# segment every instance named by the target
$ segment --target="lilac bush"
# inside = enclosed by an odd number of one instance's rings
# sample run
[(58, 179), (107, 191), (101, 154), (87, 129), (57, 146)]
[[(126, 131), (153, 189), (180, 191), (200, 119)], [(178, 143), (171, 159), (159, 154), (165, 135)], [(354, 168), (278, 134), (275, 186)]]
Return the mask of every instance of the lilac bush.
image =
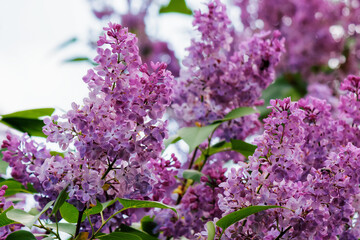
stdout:
[[(43, 132), (48, 143), (40, 143), (28, 133), (21, 135), (8, 133), (2, 144), (2, 160), (9, 164), (10, 179), (3, 173), (0, 192), (0, 239), (66, 239), (62, 233), (67, 233), (70, 239), (262, 239), (270, 240), (291, 239), (360, 239), (360, 233), (360, 128), (359, 13), (360, 5), (359, 1), (266, 1), (234, 0), (230, 7), (240, 7), (244, 31), (238, 32), (229, 17), (227, 6), (219, 0), (210, 0), (202, 11), (195, 10), (193, 25), (198, 35), (192, 39), (178, 77), (177, 72), (154, 55), (144, 56), (140, 46), (150, 40), (145, 37), (145, 14), (151, 1), (145, 1), (140, 15), (121, 15), (122, 25), (110, 22), (97, 42), (96, 66), (89, 70), (83, 78), (89, 89), (89, 96), (80, 103), (72, 103), (72, 109), (61, 116), (54, 115), (44, 120)], [(299, 100), (281, 96), (289, 85), (271, 85), (285, 80), (300, 80), (308, 87), (307, 95), (294, 91)], [(25, 211), (11, 196), (19, 192), (33, 194), (38, 210)], [(277, 86), (274, 98), (270, 100), (269, 113), (264, 110), (264, 102), (269, 86)], [(102, 11), (93, 10), (100, 19), (115, 12), (107, 4)], [(180, 128), (175, 136), (169, 136), (168, 121), (176, 122)], [(181, 153), (178, 141), (189, 145), (189, 151)], [(55, 143), (62, 151), (57, 153), (49, 143)], [(137, 29), (139, 39), (126, 28)], [(157, 48), (155, 42), (148, 45), (155, 53)], [(170, 143), (175, 147), (164, 150)], [(338, 61), (335, 67), (331, 61)]]

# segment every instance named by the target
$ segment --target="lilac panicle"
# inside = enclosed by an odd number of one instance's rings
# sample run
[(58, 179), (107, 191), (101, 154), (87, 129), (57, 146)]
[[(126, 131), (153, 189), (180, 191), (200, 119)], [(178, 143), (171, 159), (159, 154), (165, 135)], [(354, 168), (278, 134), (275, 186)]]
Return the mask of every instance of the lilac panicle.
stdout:
[(87, 204), (96, 204), (96, 200), (104, 201), (108, 198), (119, 197), (133, 197), (147, 195), (152, 190), (153, 176), (145, 164), (149, 161), (158, 159), (163, 148), (163, 139), (167, 137), (166, 122), (162, 120), (166, 108), (171, 102), (173, 76), (166, 69), (166, 63), (142, 64), (137, 45), (137, 38), (125, 28), (118, 24), (110, 23), (108, 27), (104, 27), (105, 34), (99, 38), (97, 54), (94, 60), (98, 65), (93, 69), (89, 70), (83, 79), (90, 91), (88, 98), (85, 98), (82, 106), (73, 102), (71, 110), (61, 117), (56, 115), (45, 120), (44, 133), (48, 136), (47, 141), (57, 143), (65, 152), (64, 156), (51, 156), (49, 150), (32, 140), (26, 135), (19, 139), (11, 134), (2, 146), (8, 149), (4, 153), (4, 160), (8, 162), (13, 169), (13, 177), (23, 183), (32, 183), (39, 192), (49, 199), (55, 199), (61, 190), (68, 186), (69, 201), (81, 209)]
[[(215, 120), (223, 118), (228, 112), (239, 107), (258, 105), (261, 93), (274, 79), (274, 68), (277, 64), (284, 49), (284, 40), (278, 32), (270, 33), (261, 33), (248, 40), (243, 42), (238, 46), (232, 46), (233, 40), (233, 30), (224, 5), (218, 0), (208, 2), (208, 12), (196, 11), (193, 24), (201, 35), (200, 39), (192, 39), (191, 46), (187, 49), (189, 54), (183, 61), (185, 67), (181, 72), (175, 99), (172, 106), (176, 115), (186, 126), (202, 125), (208, 124)], [(252, 123), (257, 121), (256, 116), (232, 121), (230, 128), (234, 136), (224, 129), (219, 135), (226, 138), (244, 138), (258, 129), (260, 123)]]
[(150, 69), (146, 64), (141, 64), (137, 42), (137, 38), (125, 28), (118, 24), (110, 24), (104, 29), (107, 33), (98, 40), (98, 46), (110, 46), (110, 48), (98, 48), (98, 56), (94, 59), (99, 65), (93, 70), (89, 70), (87, 75), (83, 79), (88, 84), (90, 91), (89, 98), (85, 98), (83, 107), (73, 103), (73, 108), (63, 118), (67, 126), (65, 130), (59, 121), (50, 120), (44, 130), (51, 140), (57, 136), (58, 129), (74, 137), (64, 146), (67, 146), (72, 140), (80, 155), (85, 161), (93, 163), (102, 169), (101, 173), (111, 165), (115, 170), (108, 174), (109, 179), (116, 178), (118, 183), (110, 181), (110, 186), (107, 191), (108, 195), (124, 196), (148, 193), (151, 188), (149, 181), (150, 174), (143, 164), (152, 159), (157, 159), (163, 147), (162, 142), (167, 136), (166, 123), (161, 120), (166, 108), (171, 101), (173, 78), (170, 72), (166, 70), (166, 63), (151, 63)]
[(168, 43), (157, 39), (153, 36), (149, 36), (146, 29), (145, 19), (153, 2), (147, 0), (133, 1), (127, 1), (127, 12), (121, 13), (115, 9), (113, 5), (109, 2), (100, 0), (89, 0), (94, 15), (100, 20), (106, 18), (106, 19), (115, 18), (120, 19), (121, 25), (128, 28), (129, 32), (136, 33), (138, 40), (139, 52), (143, 62), (149, 65), (151, 61), (156, 62), (163, 62), (167, 64), (167, 68), (175, 77), (179, 76), (180, 65), (175, 55), (174, 51), (170, 48)]
[[(0, 211), (1, 213), (11, 207), (14, 206), (13, 202), (8, 200), (4, 197), (5, 193), (8, 188), (7, 184), (0, 187)], [(20, 224), (10, 224), (12, 225), (8, 225), (0, 227), (0, 240), (5, 240), (9, 234), (10, 234), (15, 231), (20, 230), (20, 228), (23, 226)]]
[(301, 100), (297, 103), (293, 103), (288, 99), (271, 101), (272, 111), (264, 121), (264, 133), (255, 142), (258, 147), (253, 156), (249, 156), (249, 164), (237, 170), (232, 170), (225, 182), (219, 185), (224, 188), (223, 194), (219, 195), (219, 207), (224, 212), (223, 216), (238, 209), (253, 205), (276, 205), (286, 207), (295, 211), (274, 209), (258, 213), (247, 218), (245, 222), (240, 222), (235, 224), (227, 230), (225, 239), (243, 239), (249, 237), (256, 239), (275, 239), (280, 235), (287, 239), (337, 239), (337, 236), (346, 236), (350, 239), (359, 238), (358, 224), (353, 224), (352, 220), (359, 211), (359, 191), (358, 161), (360, 150), (351, 143), (345, 143), (346, 134), (342, 120), (334, 118), (330, 113), (331, 106), (323, 100), (310, 97)]
[(346, 78), (345, 78), (341, 84), (340, 89), (347, 92), (346, 93), (346, 94), (341, 96), (340, 99), (340, 107), (339, 105), (340, 110), (344, 113), (344, 116), (349, 123), (354, 124), (358, 126), (360, 123), (360, 114), (359, 110), (360, 104), (360, 76), (350, 75)]
[[(321, 80), (312, 78), (322, 72), (322, 67), (332, 67), (336, 74), (326, 74), (328, 83), (334, 83), (336, 79), (344, 74), (352, 74), (357, 73), (360, 56), (356, 54), (357, 50), (356, 44), (349, 44), (349, 40), (354, 39), (358, 39), (358, 32), (355, 31), (355, 27), (360, 23), (359, 15), (360, 9), (360, 5), (358, 1), (341, 1), (319, 0), (297, 1), (299, 0), (233, 0), (234, 4), (241, 8), (241, 20), (245, 27), (245, 32), (256, 32), (259, 30), (279, 30), (286, 39), (286, 46), (287, 52), (284, 56), (283, 60), (280, 64), (282, 72), (300, 72), (303, 76), (305, 81)], [(339, 66), (331, 66), (329, 60), (339, 61)]]

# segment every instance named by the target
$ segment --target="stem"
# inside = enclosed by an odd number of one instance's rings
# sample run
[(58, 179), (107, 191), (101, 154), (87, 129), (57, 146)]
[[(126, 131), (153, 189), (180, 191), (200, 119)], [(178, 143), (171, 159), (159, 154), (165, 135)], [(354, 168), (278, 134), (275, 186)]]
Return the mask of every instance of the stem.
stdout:
[[(260, 191), (263, 185), (261, 184), (258, 189), (256, 193), (259, 194)], [(269, 172), (265, 178), (266, 180), (270, 175), (270, 174)]]
[(103, 221), (101, 225), (97, 231), (93, 235), (90, 239), (94, 239), (94, 236), (98, 234), (104, 226), (105, 225), (107, 225), (105, 224), (115, 216), (125, 210), (129, 208), (124, 208), (120, 210), (115, 213), (108, 218), (107, 220)]
[(220, 234), (219, 238), (220, 240), (225, 230), (222, 230), (221, 234)]
[(79, 234), (80, 230), (80, 227), (83, 214), (86, 208), (85, 206), (84, 209), (81, 211), (79, 211), (78, 219), (76, 227), (75, 237)]
[(108, 167), (101, 179), (105, 179), (105, 178), (110, 171), (112, 170), (112, 166), (114, 165), (117, 160), (118, 159), (114, 159), (114, 160)]
[(38, 225), (34, 224), (35, 227), (38, 227), (46, 230), (47, 231), (48, 231), (53, 234), (57, 237), (57, 239), (61, 240), (61, 239), (58, 233), (55, 232), (49, 228), (45, 227), (39, 218), (38, 220), (40, 224), (41, 225)]
[[(194, 151), (192, 157), (191, 161), (189, 165), (188, 169), (191, 169), (195, 160), (196, 154), (199, 148), (199, 146), (197, 146)], [(180, 203), (182, 198), (183, 194), (179, 194), (176, 204), (177, 206)], [(184, 190), (185, 187), (187, 183), (187, 180), (183, 182), (181, 189)]]
[(59, 235), (59, 230), (57, 217), (55, 212), (54, 216), (55, 216), (56, 230), (57, 235)]
[(280, 144), (282, 144), (284, 135), (285, 128), (285, 124), (281, 124), (283, 125), (283, 129), (282, 134), (280, 141)]
[(285, 235), (285, 233), (293, 226), (290, 226), (283, 231), (281, 231), (281, 232), (277, 238), (274, 240), (280, 240), (283, 235)]
[[(204, 157), (204, 161), (200, 168), (199, 169), (200, 173), (208, 159), (210, 152), (210, 145), (212, 137), (215, 131), (215, 129), (210, 135), (208, 138), (208, 148), (205, 150), (207, 151)], [(191, 160), (189, 167), (189, 169), (191, 169), (195, 159), (197, 151), (198, 151), (199, 147), (196, 147)], [(183, 193), (184, 194), (179, 195), (176, 204), (177, 205), (181, 202), (182, 196), (185, 194)], [(188, 182), (186, 179), (182, 185), (182, 189), (183, 191), (185, 187)]]
[(92, 231), (92, 236), (94, 236), (95, 231), (93, 226), (89, 215), (87, 215), (87, 218), (90, 224)]
[(191, 169), (193, 165), (196, 155), (197, 152), (199, 148), (200, 147), (196, 147), (193, 154), (190, 164), (188, 168), (189, 169)]
[(212, 137), (215, 131), (215, 129), (211, 134), (208, 139), (208, 147), (206, 151), (207, 151), (205, 155), (204, 156), (204, 161), (200, 168), (199, 169), (200, 173), (201, 172), (207, 161), (210, 155), (210, 145)]

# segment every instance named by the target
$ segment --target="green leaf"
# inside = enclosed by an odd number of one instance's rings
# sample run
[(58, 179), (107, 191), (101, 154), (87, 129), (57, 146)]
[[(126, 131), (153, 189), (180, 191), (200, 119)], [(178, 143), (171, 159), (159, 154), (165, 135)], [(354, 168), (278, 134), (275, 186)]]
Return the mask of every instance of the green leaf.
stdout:
[(203, 162), (205, 158), (205, 156), (207, 153), (209, 157), (210, 156), (217, 153), (227, 151), (233, 150), (231, 148), (231, 144), (230, 142), (222, 141), (210, 147), (210, 149), (207, 149), (201, 152), (203, 153), (196, 159), (195, 164), (198, 164)]
[(86, 210), (85, 213), (86, 216), (88, 216), (92, 215), (97, 214), (103, 211), (106, 208), (103, 208), (102, 202), (101, 204), (98, 200), (97, 202), (97, 205), (91, 208)]
[(215, 238), (215, 226), (213, 222), (211, 221), (210, 221), (206, 223), (207, 232), (208, 234), (208, 238), (206, 239), (210, 240), (214, 240)]
[(60, 156), (64, 158), (65, 154), (66, 153), (54, 151), (50, 151), (50, 155), (53, 156)]
[(141, 229), (145, 232), (152, 236), (157, 237), (159, 234), (159, 232), (155, 233), (152, 231), (157, 227), (157, 223), (155, 222), (154, 221), (154, 217), (146, 216), (144, 216), (141, 220)]
[(231, 120), (245, 116), (250, 115), (255, 113), (259, 113), (253, 108), (247, 107), (239, 107), (241, 108), (237, 108), (228, 113), (223, 119), (219, 120), (217, 120), (223, 122)]
[(58, 213), (57, 212), (64, 203), (68, 197), (67, 189), (68, 187), (67, 185), (60, 193), (57, 198), (55, 202), (54, 206), (52, 210), (51, 215), (54, 214)]
[(22, 224), (30, 228), (33, 226), (33, 225), (41, 215), (49, 209), (54, 202), (55, 201), (50, 201), (42, 210), (41, 212), (34, 216), (22, 210), (18, 209), (13, 209), (7, 212), (6, 214), (9, 219), (13, 220)]
[(39, 234), (35, 236), (37, 237), (41, 236), (45, 238), (42, 238), (42, 240), (54, 240), (54, 236), (45, 236), (47, 235), (44, 236), (43, 234)]
[(31, 233), (31, 232), (23, 230), (19, 230), (19, 231), (14, 232), (8, 235), (6, 239), (7, 240), (36, 240), (35, 236)]
[(120, 232), (130, 233), (135, 235), (139, 237), (143, 240), (157, 240), (159, 239), (146, 233), (139, 230), (123, 224), (121, 224), (120, 227)]
[[(70, 234), (70, 235), (74, 236), (75, 234), (76, 229), (76, 225), (69, 223), (58, 223), (58, 227), (59, 231)], [(45, 226), (56, 230), (56, 226), (57, 227), (55, 223), (51, 224), (48, 224)]]
[(77, 41), (79, 40), (75, 37), (73, 37), (64, 42), (59, 45), (56, 49), (57, 50), (58, 50), (62, 49), (76, 42)]
[(185, 0), (170, 0), (169, 4), (166, 6), (162, 6), (159, 11), (159, 13), (170, 13), (168, 12), (180, 13), (190, 15), (192, 15), (192, 11), (187, 7)]
[(35, 219), (34, 215), (32, 215), (28, 213), (23, 210), (19, 209), (13, 209), (6, 213), (6, 214), (9, 219), (13, 220), (22, 224), (30, 228), (31, 228), (37, 219)]
[(31, 193), (37, 193), (36, 189), (34, 187), (31, 183), (28, 183), (26, 187), (27, 190)]
[(6, 213), (14, 208), (15, 207), (11, 206), (10, 207), (5, 210), (5, 211), (0, 214), (0, 227), (6, 226), (12, 224), (16, 222), (10, 219), (6, 216)]
[(176, 135), (169, 137), (170, 138), (164, 140), (165, 149), (171, 144), (175, 143), (181, 140), (181, 137), (177, 135)]
[(188, 127), (182, 128), (178, 131), (178, 135), (189, 145), (189, 153), (190, 153), (199, 145), (206, 140), (209, 136), (221, 123), (214, 123), (216, 124), (212, 124), (202, 127)]
[(208, 149), (204, 150), (200, 156), (196, 159), (195, 164), (198, 164), (205, 160), (205, 154), (207, 154), (210, 156), (220, 152), (231, 151), (235, 151), (240, 153), (246, 157), (247, 158), (253, 154), (257, 147), (256, 145), (253, 145), (245, 142), (241, 140), (233, 139), (231, 139), (230, 142), (222, 141), (216, 144), (215, 144)]
[(113, 204), (118, 200), (115, 199), (113, 200), (111, 200), (104, 203), (101, 203), (102, 207), (102, 211)]
[(255, 151), (257, 148), (257, 146), (255, 145), (250, 144), (245, 142), (241, 140), (233, 139), (231, 139), (231, 149), (236, 151), (240, 153), (246, 157), (247, 158), (252, 155), (253, 155)]
[(266, 107), (270, 105), (269, 102), (272, 99), (282, 99), (290, 96), (293, 101), (298, 100), (304, 96), (307, 92), (307, 86), (305, 81), (303, 81), (301, 74), (297, 73), (298, 74), (290, 73), (284, 73), (275, 80), (275, 82), (262, 92), (262, 99), (264, 99), (264, 106), (258, 107), (260, 114), (261, 119), (265, 118), (269, 114), (271, 110)]
[[(64, 202), (62, 206), (60, 208), (60, 213), (63, 219), (64, 219), (69, 223), (77, 223), (78, 218), (79, 214), (79, 212), (76, 207), (71, 204), (67, 203), (69, 202)], [(84, 221), (86, 217), (85, 213), (82, 218), (82, 221)]]
[(4, 185), (7, 185), (8, 187), (6, 191), (4, 196), (6, 197), (11, 196), (17, 193), (28, 193), (32, 194), (37, 192), (32, 188), (27, 188), (27, 189), (19, 182), (18, 182), (13, 179), (6, 179), (8, 180), (3, 179), (1, 180), (0, 181), (0, 187)]
[(273, 208), (281, 208), (286, 209), (286, 208), (278, 206), (274, 206), (268, 205), (270, 206), (252, 206), (240, 209), (240, 210), (233, 212), (220, 219), (216, 222), (216, 225), (221, 228), (224, 231), (230, 226), (235, 223), (249, 216), (258, 212)]
[(246, 107), (240, 107), (242, 108), (237, 108), (228, 113), (223, 119), (220, 119), (215, 121), (211, 124), (203, 127), (188, 127), (182, 128), (178, 131), (178, 135), (189, 145), (189, 152), (191, 152), (199, 145), (206, 140), (215, 129), (220, 126), (221, 123), (252, 114), (257, 113), (257, 111), (252, 108)]
[(53, 113), (55, 109), (53, 108), (41, 108), (39, 109), (35, 109), (20, 111), (8, 114), (2, 115), (1, 118), (0, 122), (8, 126), (18, 130), (22, 132), (26, 132), (31, 136), (35, 136), (46, 137), (46, 135), (42, 132), (42, 128), (44, 125), (43, 120), (39, 120), (40, 117), (49, 116)]
[(42, 132), (42, 128), (44, 125), (43, 120), (34, 119), (20, 118), (16, 118), (10, 117), (12, 118), (4, 118), (0, 120), (0, 122), (10, 127), (22, 132), (26, 132), (31, 136), (46, 137), (46, 135)]
[(75, 58), (71, 58), (64, 61), (65, 63), (78, 62), (87, 62), (95, 66), (96, 65), (98, 64), (94, 62), (89, 58), (87, 57), (73, 57)]
[(204, 174), (196, 170), (190, 169), (186, 169), (188, 170), (184, 170), (183, 175), (184, 178), (186, 179), (190, 179), (194, 181), (195, 182), (200, 182), (201, 177), (205, 175)]
[(15, 112), (13, 113), (2, 115), (2, 119), (7, 118), (16, 118), (33, 119), (38, 119), (41, 117), (47, 116), (51, 116), (55, 110), (54, 108), (41, 108), (39, 109), (33, 109)]
[(5, 148), (1, 149), (0, 150), (0, 174), (6, 174), (7, 169), (9, 165), (10, 164), (2, 160), (3, 156), (2, 152), (6, 150)]
[(4, 161), (0, 160), (0, 174), (6, 174), (8, 166), (9, 166), (9, 163), (8, 163)]
[(176, 213), (177, 215), (177, 212), (175, 208), (168, 206), (159, 202), (150, 201), (138, 200), (125, 199), (121, 198), (117, 198), (118, 201), (123, 205), (124, 209), (137, 208), (157, 208), (166, 209), (170, 209)]
[(114, 232), (112, 233), (107, 235), (99, 236), (98, 238), (102, 240), (142, 240), (141, 237), (137, 236), (133, 234), (120, 232)]
[(28, 213), (35, 216), (36, 215), (40, 213), (40, 211), (36, 208), (31, 208)]

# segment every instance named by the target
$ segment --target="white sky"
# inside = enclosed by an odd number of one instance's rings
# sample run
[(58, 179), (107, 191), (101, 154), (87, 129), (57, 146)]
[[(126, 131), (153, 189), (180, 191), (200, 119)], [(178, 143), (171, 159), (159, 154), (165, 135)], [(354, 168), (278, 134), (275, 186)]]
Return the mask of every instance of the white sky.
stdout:
[(67, 0), (57, 1), (35, 0), (16, 0), (10, 1), (0, 0), (0, 71), (0, 114), (32, 108), (48, 107), (67, 108), (72, 101), (79, 101), (86, 95), (87, 90), (81, 79), (88, 68), (88, 64), (65, 64), (61, 61), (78, 54), (86, 53), (86, 46), (79, 45), (71, 50), (55, 51), (58, 45), (74, 36), (86, 37), (90, 26), (91, 14), (89, 7), (84, 0), (71, 1)]
[[(0, 107), (0, 115), (26, 109), (46, 107), (53, 107), (66, 110), (70, 108), (71, 102), (81, 103), (88, 91), (81, 78), (91, 66), (85, 63), (63, 63), (63, 60), (73, 57), (87, 55), (93, 58), (95, 53), (90, 51), (86, 45), (92, 29), (100, 32), (103, 26), (93, 18), (89, 5), (86, 0), (64, 0), (60, 1), (42, 0), (0, 0)], [(157, 19), (151, 18), (149, 24), (153, 26), (151, 34), (170, 41), (177, 46), (177, 56), (185, 54), (184, 48), (188, 46), (192, 17), (178, 14), (166, 14)], [(59, 45), (72, 37), (79, 37), (82, 41), (59, 51), (55, 50)], [(168, 23), (172, 24), (170, 28)]]

